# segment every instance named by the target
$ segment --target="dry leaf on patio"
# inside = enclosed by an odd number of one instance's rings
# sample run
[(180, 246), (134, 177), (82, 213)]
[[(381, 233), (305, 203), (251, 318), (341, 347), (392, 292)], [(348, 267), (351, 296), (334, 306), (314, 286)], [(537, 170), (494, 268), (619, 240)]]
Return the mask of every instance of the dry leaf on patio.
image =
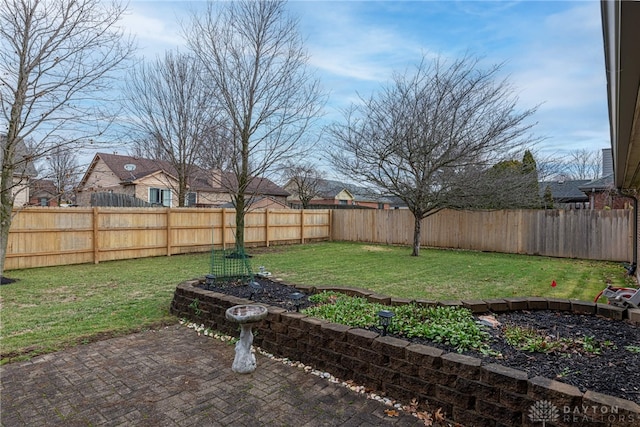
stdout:
[(419, 419), (422, 420), (425, 426), (432, 426), (433, 424), (433, 420), (430, 414), (426, 412), (418, 412), (414, 415)]
[(442, 408), (438, 408), (435, 412), (434, 415), (435, 419), (437, 422), (441, 422), (445, 420), (445, 416), (443, 412), (442, 413)]
[(417, 399), (413, 398), (410, 403), (404, 407), (404, 410), (408, 412), (413, 413), (417, 412), (418, 406), (419, 403), (418, 403)]
[(384, 411), (387, 416), (392, 417), (398, 417), (399, 415), (398, 411), (392, 409), (388, 409)]

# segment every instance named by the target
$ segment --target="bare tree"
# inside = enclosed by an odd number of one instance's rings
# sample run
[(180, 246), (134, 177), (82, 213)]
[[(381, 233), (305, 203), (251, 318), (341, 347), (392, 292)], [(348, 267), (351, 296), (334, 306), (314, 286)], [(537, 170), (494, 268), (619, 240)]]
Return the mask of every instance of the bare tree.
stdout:
[(118, 81), (109, 79), (134, 52), (131, 40), (124, 38), (121, 30), (117, 25), (125, 10), (121, 5), (98, 0), (43, 1), (36, 0), (0, 0), (0, 98), (6, 135), (2, 148), (2, 172), (0, 188), (0, 277), (3, 272), (10, 225), (12, 220), (13, 196), (9, 186), (19, 161), (16, 157), (17, 145), (24, 140), (34, 140), (29, 160), (36, 161), (60, 147), (78, 149), (94, 141), (105, 140), (104, 133), (114, 116), (108, 111), (107, 93)]
[(597, 179), (600, 175), (602, 167), (602, 162), (601, 153), (598, 151), (591, 151), (587, 149), (577, 149), (569, 152), (569, 153), (564, 163), (563, 172), (569, 179), (578, 180), (590, 180)]
[(554, 179), (563, 173), (565, 160), (561, 156), (556, 153), (549, 154), (545, 154), (538, 152), (533, 154), (536, 159), (538, 178), (541, 182), (553, 180)]
[(232, 142), (233, 138), (229, 131), (231, 126), (219, 120), (211, 125), (208, 132), (204, 135), (203, 146), (200, 157), (198, 160), (198, 165), (209, 170), (228, 170), (234, 163), (233, 153), (234, 149)]
[(412, 73), (396, 74), (391, 82), (377, 94), (354, 105), (347, 111), (344, 123), (337, 123), (331, 128), (335, 146), (331, 153), (332, 162), (338, 170), (355, 181), (363, 181), (405, 201), (415, 219), (412, 256), (419, 256), (422, 219), (445, 208), (468, 205), (466, 198), (477, 197), (478, 192), (489, 195), (496, 189), (486, 185), (487, 169), (524, 144), (533, 142), (528, 134), (532, 124), (527, 122), (535, 109), (517, 111), (515, 98), (510, 85), (505, 80), (497, 80), (500, 66), (494, 66), (486, 70), (478, 68), (480, 60), (466, 56), (459, 60), (448, 61), (437, 58), (432, 61), (423, 58)]
[(310, 205), (310, 201), (314, 198), (320, 195), (320, 185), (323, 175), (316, 167), (309, 163), (304, 163), (298, 164), (290, 162), (283, 167), (283, 177), (288, 184), (290, 188), (293, 188), (293, 195), (299, 198), (301, 204), (303, 209), (308, 209)]
[(131, 77), (126, 84), (127, 99), (125, 104), (126, 108), (134, 117), (131, 126), (139, 136), (137, 150), (141, 156), (164, 160), (172, 166), (176, 175), (176, 184), (167, 183), (177, 194), (179, 206), (184, 206), (194, 168), (207, 146), (215, 129), (218, 111), (215, 101), (209, 92), (208, 86), (203, 80), (204, 69), (201, 62), (191, 55), (168, 51), (163, 58), (157, 58), (153, 63), (143, 64), (132, 72)]
[(168, 161), (164, 152), (162, 148), (155, 139), (148, 138), (142, 137), (134, 138), (128, 151), (131, 156), (156, 160)]
[(229, 188), (236, 210), (236, 247), (244, 249), (244, 216), (250, 206), (248, 202), (259, 190), (259, 178), (274, 172), (278, 164), (297, 157), (310, 148), (309, 127), (318, 116), (324, 100), (317, 81), (307, 66), (308, 59), (295, 21), (286, 15), (284, 1), (242, 0), (223, 3), (210, 3), (206, 15), (194, 14), (189, 27), (185, 29), (188, 44), (205, 65), (214, 93), (218, 96), (230, 127), (227, 131), (233, 147), (231, 171), (235, 176), (234, 188)]
[(73, 151), (61, 146), (52, 151), (46, 158), (46, 168), (44, 178), (48, 178), (52, 180), (56, 189), (56, 198), (59, 206), (63, 200), (70, 200), (74, 189), (80, 178), (81, 171), (76, 153)]

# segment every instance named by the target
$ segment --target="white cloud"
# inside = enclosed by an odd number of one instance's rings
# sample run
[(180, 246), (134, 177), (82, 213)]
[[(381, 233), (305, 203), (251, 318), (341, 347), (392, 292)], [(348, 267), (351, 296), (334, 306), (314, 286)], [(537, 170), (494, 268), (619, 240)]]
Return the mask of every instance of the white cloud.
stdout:
[(121, 23), (127, 30), (135, 34), (141, 54), (148, 57), (163, 53), (167, 50), (185, 45), (185, 43), (180, 33), (180, 23), (178, 22), (177, 11), (171, 7), (162, 7), (154, 2), (135, 2), (130, 5), (129, 12)]

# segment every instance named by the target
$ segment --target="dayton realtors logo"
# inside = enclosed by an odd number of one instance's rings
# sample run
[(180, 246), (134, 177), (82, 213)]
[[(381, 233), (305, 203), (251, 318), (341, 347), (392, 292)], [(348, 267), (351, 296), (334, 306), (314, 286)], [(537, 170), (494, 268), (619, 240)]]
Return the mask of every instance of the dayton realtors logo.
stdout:
[(617, 422), (622, 423), (632, 423), (640, 420), (635, 414), (620, 414), (617, 406), (596, 405), (588, 406), (583, 405), (577, 406), (563, 406), (561, 410), (550, 402), (545, 400), (541, 400), (535, 402), (529, 409), (529, 419), (533, 422), (542, 422), (542, 426), (545, 427), (547, 422), (553, 422), (561, 420), (564, 423), (591, 423), (602, 422), (613, 423)]
[(552, 422), (557, 421), (560, 417), (559, 411), (557, 407), (550, 402), (545, 400), (537, 401), (529, 408), (529, 417), (532, 422), (542, 422), (543, 427), (546, 425), (546, 422)]

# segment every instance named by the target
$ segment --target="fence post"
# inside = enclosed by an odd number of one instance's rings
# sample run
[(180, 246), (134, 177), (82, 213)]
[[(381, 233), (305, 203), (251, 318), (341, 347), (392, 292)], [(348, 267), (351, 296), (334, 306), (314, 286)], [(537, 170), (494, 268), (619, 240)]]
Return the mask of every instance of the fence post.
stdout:
[(265, 211), (265, 246), (268, 247), (269, 247), (269, 232), (270, 228), (269, 223), (269, 208), (266, 208)]
[(221, 237), (222, 245), (222, 249), (225, 250), (226, 248), (226, 225), (225, 227), (226, 221), (226, 209), (222, 208), (221, 214), (222, 216), (221, 220), (222, 226), (222, 233)]
[(334, 209), (327, 209), (327, 222), (329, 225), (329, 241), (332, 242), (333, 242), (333, 213)]
[(304, 207), (301, 211), (300, 221), (301, 221), (300, 225), (300, 229), (301, 237), (300, 235), (301, 243), (302, 244), (304, 244)]
[(166, 211), (166, 217), (167, 215), (166, 222), (167, 226), (166, 227), (167, 250), (167, 256), (171, 256), (172, 254), (172, 246), (171, 237), (172, 233), (171, 226), (171, 209), (169, 206)]
[(93, 217), (92, 223), (93, 233), (93, 251), (94, 265), (99, 263), (99, 214), (97, 207), (93, 207), (93, 213), (92, 217)]

